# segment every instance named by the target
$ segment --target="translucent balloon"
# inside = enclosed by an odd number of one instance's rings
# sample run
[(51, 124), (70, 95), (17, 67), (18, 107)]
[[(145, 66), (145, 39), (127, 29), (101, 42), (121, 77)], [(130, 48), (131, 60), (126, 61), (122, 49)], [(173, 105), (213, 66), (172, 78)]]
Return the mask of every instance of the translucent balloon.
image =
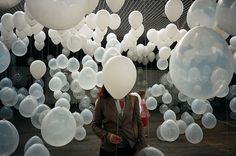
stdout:
[(188, 114), (189, 115), (187, 115), (183, 117), (181, 115), (181, 120), (183, 120), (187, 125), (191, 125), (189, 124), (194, 123), (194, 120), (192, 116)]
[(167, 60), (169, 58), (171, 51), (172, 50), (168, 47), (162, 47), (159, 51), (159, 53), (160, 59), (165, 60)]
[(157, 68), (160, 70), (164, 70), (168, 68), (168, 61), (166, 60), (158, 59), (157, 64)]
[[(87, 1), (82, 0), (76, 1), (71, 0), (67, 1), (62, 0), (58, 1), (50, 0), (51, 1), (45, 0), (41, 1), (39, 4), (37, 0), (30, 1), (32, 0), (26, 0), (26, 4), (32, 16), (43, 25), (49, 28), (57, 30), (65, 30), (73, 27), (78, 24), (85, 15), (87, 12), (87, 5), (88, 5)], [(63, 13), (60, 11), (63, 10)]]
[(68, 65), (68, 61), (69, 61), (67, 57), (63, 54), (60, 54), (57, 58), (57, 64), (60, 69), (65, 69)]
[(217, 5), (216, 12), (216, 22), (218, 26), (228, 33), (234, 35), (236, 35), (236, 29), (235, 31), (236, 23), (236, 16), (235, 18), (236, 10), (236, 2), (233, 0), (220, 0)]
[(187, 139), (190, 143), (195, 144), (200, 143), (203, 138), (203, 133), (201, 128), (198, 124), (194, 123), (193, 123), (189, 125), (185, 131), (185, 135)]
[(186, 123), (182, 120), (178, 120), (177, 122), (176, 120), (176, 123), (179, 128), (179, 130), (180, 134), (184, 134), (187, 127)]
[(69, 110), (70, 110), (70, 104), (68, 100), (64, 98), (60, 98), (60, 100), (59, 98), (55, 104), (55, 107), (63, 107)]
[(149, 97), (148, 99), (147, 97), (146, 103), (147, 107), (149, 110), (153, 110), (156, 109), (156, 108), (158, 104), (155, 98), (153, 97)]
[(93, 58), (89, 55), (85, 55), (82, 60), (82, 65), (83, 65), (89, 60), (93, 60)]
[[(13, 15), (9, 13), (5, 13), (1, 18), (2, 27), (5, 27), (3, 28), (9, 32), (13, 30), (14, 28), (13, 19)], [(1, 3), (0, 5), (1, 7)]]
[(59, 91), (62, 87), (62, 82), (60, 78), (55, 76), (55, 77), (52, 78), (49, 82), (49, 86), (50, 90), (55, 91)]
[(215, 20), (216, 6), (216, 2), (212, 0), (196, 0), (198, 1), (194, 1), (190, 7), (187, 14), (187, 23), (190, 28), (194, 28), (196, 26), (205, 26), (211, 28), (215, 27), (214, 26)]
[[(135, 67), (133, 63), (129, 58), (122, 56), (117, 56), (112, 58), (105, 64), (105, 65), (103, 69), (103, 77), (104, 85), (107, 90), (110, 94), (112, 96), (116, 99), (120, 99), (127, 95), (130, 92), (134, 85), (136, 81), (137, 76), (137, 72)], [(126, 75), (130, 78), (126, 79), (128, 78), (123, 76)]]
[(159, 108), (160, 113), (163, 114), (169, 109), (167, 105), (166, 104), (162, 104)]
[(103, 76), (102, 71), (98, 71), (100, 72), (97, 72), (96, 77), (97, 77), (97, 81), (96, 84), (98, 87), (102, 87), (104, 83), (103, 82)]
[(77, 112), (74, 112), (73, 115), (76, 121), (76, 127), (82, 127), (84, 124), (84, 120), (81, 114)]
[(41, 104), (35, 108), (31, 117), (31, 122), (34, 127), (38, 129), (42, 128), (41, 127), (41, 123), (39, 121), (39, 117), (42, 112), (46, 110), (50, 110), (50, 109), (47, 105), (43, 104)]
[(91, 29), (95, 29), (96, 28), (96, 24), (95, 20), (96, 22), (96, 17), (94, 16), (97, 16), (93, 13), (92, 13), (86, 16), (86, 25)]
[(112, 47), (108, 49), (107, 49), (102, 58), (102, 67), (103, 65), (103, 68), (106, 63), (107, 62), (109, 62), (107, 61), (113, 57), (117, 56), (121, 56), (121, 54), (116, 48)]
[(62, 94), (62, 93), (59, 89), (57, 92), (56, 90), (53, 94), (53, 95), (55, 99), (59, 99)]
[(48, 113), (50, 110), (49, 108), (49, 110), (45, 110), (41, 112), (38, 119), (40, 124), (42, 125), (42, 122), (44, 118)]
[(152, 43), (157, 43), (158, 39), (157, 31), (154, 29), (149, 29), (147, 32), (147, 36), (148, 40)]
[(176, 25), (172, 23), (171, 23), (167, 25), (166, 28), (167, 34), (169, 38), (173, 41), (175, 41), (175, 40), (178, 36), (179, 35), (179, 31)]
[(176, 140), (179, 136), (179, 129), (175, 121), (171, 120), (167, 120), (163, 122), (160, 128), (161, 137), (162, 135), (163, 139), (169, 142), (172, 142)]
[(37, 144), (42, 144), (43, 145), (44, 144), (40, 137), (36, 136), (34, 136), (30, 138), (25, 144), (24, 148), (24, 152), (28, 151), (26, 150), (29, 149), (32, 145)]
[(17, 103), (18, 99), (18, 98), (17, 94), (15, 90), (11, 88), (6, 87), (2, 89), (0, 93), (0, 98), (3, 105), (8, 106), (8, 107), (13, 106)]
[(172, 22), (174, 22), (178, 20), (182, 14), (183, 12), (183, 8), (184, 8), (183, 4), (181, 0), (168, 0), (168, 1), (165, 5), (165, 13), (168, 19)]
[(24, 155), (25, 156), (34, 156), (37, 152), (37, 155), (44, 156), (50, 156), (50, 154), (47, 148), (42, 144), (41, 144), (35, 143), (37, 144), (34, 144), (28, 148)]
[[(170, 61), (170, 72), (172, 80), (175, 86), (184, 94), (190, 97), (195, 98), (205, 99), (213, 97), (217, 95), (222, 92), (232, 79), (233, 71), (233, 67), (232, 54), (229, 50), (227, 44), (223, 38), (214, 31), (206, 27), (195, 27), (188, 32), (181, 40), (176, 46), (174, 51), (171, 56)], [(215, 48), (217, 49), (217, 53), (215, 52)]]
[(89, 67), (86, 67), (82, 69), (79, 76), (79, 84), (81, 87), (82, 88), (86, 90), (89, 90), (95, 87), (96, 83), (96, 73), (93, 69)]
[(111, 20), (109, 26), (112, 30), (114, 30), (118, 29), (121, 23), (121, 19), (119, 15), (117, 14), (111, 14), (110, 17)]
[(27, 118), (31, 117), (33, 114), (34, 109), (38, 106), (38, 104), (36, 100), (33, 96), (28, 96), (23, 100), (22, 100), (19, 106), (19, 111), (21, 115)]
[(79, 71), (75, 71), (71, 73), (71, 77), (73, 80), (78, 79), (80, 72)]
[(164, 114), (164, 120), (166, 121), (167, 120), (171, 120), (175, 121), (176, 120), (176, 116), (175, 112), (171, 110), (167, 110)]
[(232, 98), (229, 105), (231, 110), (232, 111), (236, 113), (236, 97), (233, 98), (233, 100)]
[(159, 126), (158, 127), (156, 131), (157, 136), (159, 140), (164, 141), (165, 141), (161, 135), (160, 130), (161, 125)]
[(11, 59), (10, 58), (10, 54), (7, 48), (4, 44), (4, 42), (3, 44), (0, 40), (0, 52), (1, 50), (0, 60), (1, 64), (0, 69), (0, 73), (4, 72), (8, 67), (10, 63)]
[(182, 102), (186, 102), (188, 98), (187, 96), (180, 92), (178, 94), (178, 99)]
[(198, 114), (202, 114), (206, 112), (207, 107), (207, 103), (203, 100), (199, 99), (196, 99), (192, 102), (191, 107), (194, 113)]
[(121, 50), (121, 43), (116, 39), (112, 39), (108, 41), (106, 45), (107, 50), (108, 49), (112, 47), (115, 48), (120, 52)]
[(2, 88), (7, 87), (11, 88), (13, 84), (12, 83), (11, 79), (10, 79), (6, 77), (2, 79), (1, 78), (0, 84), (0, 88), (4, 89)]
[(22, 11), (16, 11), (13, 15), (13, 23), (17, 30), (21, 31), (25, 28), (26, 24), (25, 17), (25, 13)]
[(0, 141), (1, 139), (0, 146), (0, 151), (1, 155), (10, 155), (17, 149), (19, 142), (19, 135), (17, 130), (13, 124), (6, 120), (0, 120)]
[(63, 92), (60, 98), (64, 98), (68, 100), (70, 102), (71, 101), (71, 97), (68, 93), (64, 92), (64, 94)]
[(205, 113), (202, 118), (201, 121), (204, 127), (208, 129), (212, 129), (213, 128), (216, 126), (216, 121), (217, 123), (216, 117), (211, 113)]
[(87, 125), (91, 123), (93, 119), (93, 114), (89, 109), (85, 109), (81, 112), (81, 116), (82, 116), (84, 120), (84, 124)]
[(80, 36), (76, 35), (70, 35), (67, 41), (67, 46), (70, 51), (75, 52), (79, 51), (82, 47), (82, 38), (81, 40)]
[(30, 66), (30, 71), (32, 75), (35, 79), (39, 79), (43, 77), (46, 72), (46, 66), (44, 62), (40, 60), (36, 60), (32, 62)]
[(42, 136), (45, 141), (50, 145), (57, 147), (63, 146), (67, 144), (74, 138), (76, 130), (76, 122), (73, 116), (69, 110), (65, 108), (61, 107), (55, 107), (57, 108), (53, 108), (44, 118), (42, 122), (41, 131)]
[(92, 98), (97, 98), (98, 93), (98, 89), (96, 87), (94, 88), (90, 91), (90, 94)]
[(84, 127), (77, 127), (76, 130), (75, 138), (77, 141), (81, 141), (85, 139), (86, 135), (86, 131)]
[(36, 99), (40, 98), (43, 94), (43, 88), (41, 87), (42, 86), (37, 83), (35, 83), (31, 85), (29, 89), (29, 94), (36, 98)]
[(105, 49), (102, 47), (100, 47), (96, 49), (94, 55), (94, 57), (97, 62), (101, 62), (102, 60), (102, 58), (105, 52)]
[(128, 19), (129, 23), (130, 24), (132, 28), (137, 29), (140, 27), (143, 21), (143, 16), (141, 12), (134, 10), (136, 11), (132, 11), (129, 15)]
[(98, 27), (99, 27), (101, 31), (105, 30), (109, 25), (111, 21), (111, 18), (109, 12), (107, 10), (101, 9), (103, 10), (99, 10), (96, 14), (96, 23)]
[(67, 68), (70, 72), (74, 72), (79, 70), (80, 66), (80, 65), (79, 61), (75, 58), (73, 56), (71, 59), (70, 57)]
[(70, 87), (70, 89), (74, 92), (76, 93), (80, 91), (81, 87), (80, 88), (79, 81), (76, 79), (75, 79), (71, 82)]
[(4, 106), (4, 108), (3, 106), (0, 110), (0, 119), (4, 119), (9, 120), (13, 118), (13, 112), (11, 108), (9, 107)]
[(36, 41), (39, 43), (44, 42), (46, 38), (46, 33), (45, 35), (44, 31), (40, 31), (38, 34), (34, 35), (35, 42)]
[(125, 0), (118, 0), (120, 1), (112, 0), (106, 0), (106, 2), (108, 6), (112, 11), (113, 12), (117, 12), (121, 9), (124, 4)]
[(117, 38), (116, 34), (112, 33), (109, 33), (106, 38), (106, 40), (107, 42), (111, 40), (112, 39), (117, 39)]
[(156, 148), (152, 147), (146, 147), (144, 148), (139, 152), (137, 156), (165, 156), (163, 152)]
[(167, 92), (162, 95), (162, 99), (163, 103), (168, 104), (170, 104), (172, 101), (172, 97), (170, 93), (168, 92)]

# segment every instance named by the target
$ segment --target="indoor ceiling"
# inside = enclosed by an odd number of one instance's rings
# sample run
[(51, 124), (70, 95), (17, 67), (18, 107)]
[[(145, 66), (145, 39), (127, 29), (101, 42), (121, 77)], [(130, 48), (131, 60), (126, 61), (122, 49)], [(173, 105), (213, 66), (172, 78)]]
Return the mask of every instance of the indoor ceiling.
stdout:
[[(128, 17), (130, 13), (134, 10), (136, 10), (140, 11), (143, 15), (144, 19), (143, 24), (145, 28), (145, 32), (150, 29), (154, 28), (158, 30), (167, 26), (170, 22), (165, 15), (164, 10), (165, 5), (167, 1), (168, 0), (126, 0), (125, 3), (118, 13), (120, 16), (122, 21), (120, 26), (118, 29), (114, 31), (117, 35), (120, 38), (124, 36), (130, 29), (131, 28), (128, 22)], [(188, 29), (188, 27), (186, 23), (186, 15), (189, 7), (190, 7), (194, 0), (182, 0), (182, 1), (184, 5), (184, 12), (180, 19), (176, 22), (175, 23), (178, 27), (179, 29), (183, 28)], [(24, 6), (25, 0), (21, 0), (23, 1), (16, 6), (12, 8), (8, 9), (0, 10), (0, 16), (1, 16), (6, 13), (13, 13), (19, 10), (24, 10)], [(107, 5), (105, 0), (100, 0), (100, 1), (97, 7), (94, 11), (95, 14), (98, 10), (105, 9), (112, 13), (112, 12)]]

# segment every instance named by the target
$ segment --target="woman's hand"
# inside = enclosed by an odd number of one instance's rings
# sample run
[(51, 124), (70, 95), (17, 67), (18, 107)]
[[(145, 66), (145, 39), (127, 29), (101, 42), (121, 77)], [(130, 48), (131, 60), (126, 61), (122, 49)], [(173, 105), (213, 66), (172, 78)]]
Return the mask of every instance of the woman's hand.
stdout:
[(114, 144), (117, 144), (121, 143), (122, 139), (120, 136), (113, 134), (111, 134), (109, 138), (110, 142)]

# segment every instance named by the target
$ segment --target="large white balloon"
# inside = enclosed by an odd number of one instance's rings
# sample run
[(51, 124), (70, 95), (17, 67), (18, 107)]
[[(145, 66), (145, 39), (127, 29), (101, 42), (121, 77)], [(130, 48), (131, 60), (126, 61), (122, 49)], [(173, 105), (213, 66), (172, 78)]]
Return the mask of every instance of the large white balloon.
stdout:
[(106, 0), (106, 2), (109, 8), (114, 12), (118, 12), (124, 4), (125, 0)]
[(71, 28), (75, 26), (80, 22), (87, 12), (88, 7), (88, 3), (87, 0), (39, 0), (41, 1), (35, 0), (26, 0), (26, 4), (31, 14), (38, 22), (47, 27), (52, 29), (59, 30), (63, 30)]
[(105, 65), (103, 69), (103, 79), (105, 87), (110, 94), (116, 99), (120, 99), (127, 95), (130, 92), (134, 85), (136, 81), (137, 75), (136, 69), (133, 63), (129, 58), (122, 56), (118, 56), (111, 58)]
[(37, 61), (32, 62), (30, 66), (30, 71), (32, 75), (35, 79), (39, 79), (43, 77), (46, 72), (46, 66), (44, 62), (40, 60), (35, 60)]
[(165, 8), (165, 13), (168, 19), (172, 22), (174, 22), (178, 20), (182, 14), (183, 12), (183, 8), (184, 8), (183, 4), (181, 0), (170, 0), (166, 3)]
[(5, 156), (10, 155), (16, 150), (19, 143), (19, 135), (17, 130), (13, 124), (6, 120), (0, 120), (0, 148), (0, 155)]
[(41, 131), (42, 136), (45, 141), (50, 145), (58, 147), (63, 146), (67, 144), (74, 138), (76, 130), (76, 122), (73, 116), (69, 110), (65, 108), (61, 107), (58, 107), (54, 108), (50, 111), (48, 113), (44, 118), (42, 122)]
[(87, 14), (90, 14), (97, 6), (99, 2), (99, 0), (86, 0), (87, 2), (88, 7), (87, 10)]
[(22, 1), (20, 0), (1, 0), (0, 3), (0, 9), (6, 9), (11, 8), (15, 6)]
[(224, 39), (221, 36), (211, 29), (206, 27), (195, 27), (188, 32), (181, 40), (177, 45), (174, 50), (171, 56), (170, 61), (170, 66), (169, 66), (171, 78), (175, 86), (184, 94), (188, 96), (193, 98), (206, 99), (219, 95), (228, 85), (232, 78), (234, 70), (233, 65), (233, 58), (232, 54), (229, 50), (228, 46)]

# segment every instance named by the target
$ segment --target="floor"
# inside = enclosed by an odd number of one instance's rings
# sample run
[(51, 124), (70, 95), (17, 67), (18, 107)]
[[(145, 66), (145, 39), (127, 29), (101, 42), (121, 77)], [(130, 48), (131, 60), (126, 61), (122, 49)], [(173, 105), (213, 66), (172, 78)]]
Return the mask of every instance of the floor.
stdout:
[[(186, 139), (184, 135), (181, 135), (176, 141), (171, 143), (160, 141), (156, 136), (156, 129), (158, 125), (163, 121), (162, 116), (156, 112), (152, 112), (149, 127), (149, 136), (147, 139), (149, 145), (156, 147), (165, 153), (166, 156), (236, 156), (236, 121), (231, 120), (223, 121), (218, 121), (217, 125), (213, 130), (208, 130), (203, 128), (204, 136), (203, 141), (196, 145), (190, 144)], [(85, 140), (81, 142), (74, 140), (66, 146), (58, 148), (46, 145), (50, 152), (51, 156), (66, 156), (64, 155), (73, 156), (94, 156), (98, 155), (100, 141), (93, 133), (90, 125), (85, 127), (87, 131), (87, 136)], [(35, 135), (41, 136), (40, 131), (33, 127), (30, 120), (22, 117), (16, 112), (13, 121), (12, 121), (18, 130), (20, 137), (20, 143), (18, 148), (12, 156), (23, 156), (24, 145), (29, 138)]]

